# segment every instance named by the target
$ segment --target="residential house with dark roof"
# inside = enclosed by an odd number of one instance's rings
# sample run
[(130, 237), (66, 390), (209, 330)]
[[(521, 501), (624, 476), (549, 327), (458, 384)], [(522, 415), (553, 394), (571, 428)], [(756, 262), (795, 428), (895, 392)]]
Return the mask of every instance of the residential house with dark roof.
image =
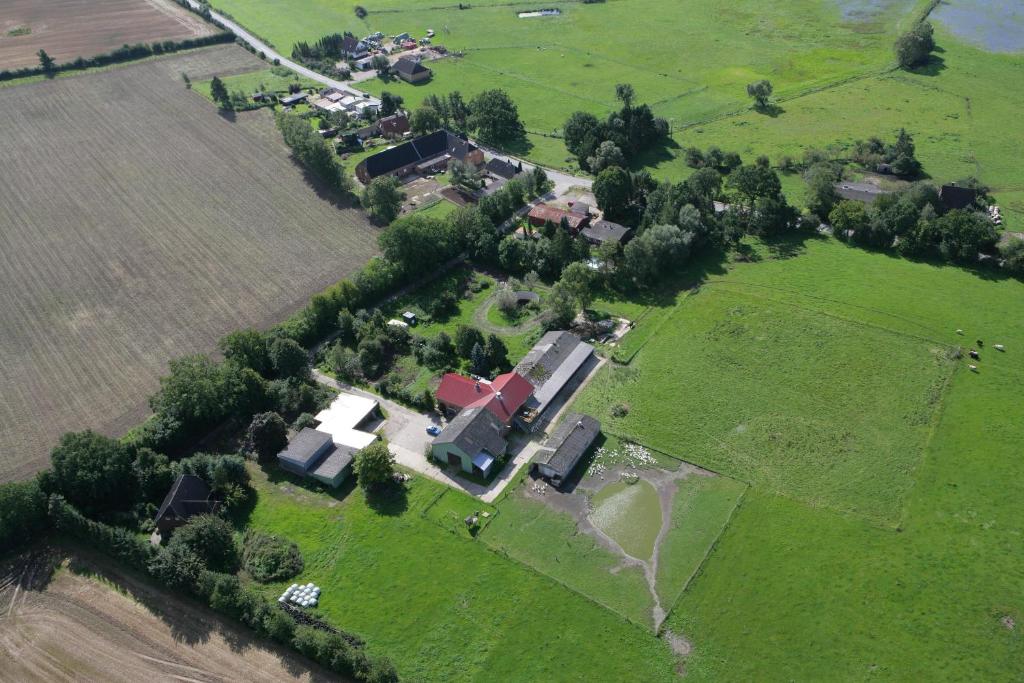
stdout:
[(588, 203), (580, 201), (574, 201), (570, 207), (570, 212), (581, 216), (588, 217), (591, 215), (591, 208)]
[(482, 407), (466, 408), (452, 419), (435, 439), (431, 448), (431, 456), (436, 460), (445, 464), (458, 467), (464, 472), (485, 478), (491, 475), (496, 464), (507, 452), (506, 427), (492, 411)]
[(162, 537), (184, 524), (193, 516), (214, 513), (218, 505), (217, 501), (212, 499), (209, 486), (199, 477), (188, 474), (182, 474), (177, 477), (161, 505), (154, 519), (155, 526)]
[(565, 483), (600, 433), (600, 423), (589, 415), (573, 413), (567, 416), (559, 426), (544, 442), (532, 461), (531, 472), (547, 479), (557, 487)]
[(356, 174), (360, 181), (367, 185), (373, 178), (385, 175), (400, 177), (416, 172), (427, 173), (442, 171), (446, 168), (451, 160), (459, 160), (476, 167), (483, 163), (483, 151), (466, 139), (443, 129), (398, 145), (366, 158), (357, 165)]
[(522, 163), (520, 162), (516, 165), (511, 163), (510, 161), (504, 160), (494, 157), (488, 161), (485, 168), (487, 172), (496, 177), (508, 180), (523, 172)]
[(610, 221), (601, 219), (591, 223), (582, 229), (579, 233), (591, 244), (597, 246), (609, 242), (624, 244), (632, 237), (632, 229)]
[(420, 61), (406, 57), (401, 57), (392, 67), (397, 76), (401, 79), (409, 83), (419, 83), (430, 79), (432, 75), (432, 71), (427, 67), (423, 66)]
[(368, 53), (368, 46), (365, 41), (359, 39), (347, 32), (343, 37), (342, 42), (342, 56), (346, 58), (355, 60), (365, 58)]
[(590, 219), (589, 215), (585, 216), (556, 207), (542, 203), (534, 206), (528, 214), (529, 223), (536, 227), (542, 227), (549, 222), (559, 227), (564, 222), (572, 233), (576, 233), (588, 224)]
[(540, 426), (543, 414), (571, 383), (573, 379), (582, 375), (581, 371), (593, 357), (594, 348), (567, 331), (552, 331), (545, 334), (513, 370), (527, 379), (534, 387), (534, 391), (524, 404), (517, 418), (517, 424), (525, 431), (534, 431)]
[(946, 210), (962, 209), (972, 207), (975, 203), (978, 196), (977, 190), (973, 188), (962, 187), (952, 183), (941, 186), (939, 193), (939, 198)]

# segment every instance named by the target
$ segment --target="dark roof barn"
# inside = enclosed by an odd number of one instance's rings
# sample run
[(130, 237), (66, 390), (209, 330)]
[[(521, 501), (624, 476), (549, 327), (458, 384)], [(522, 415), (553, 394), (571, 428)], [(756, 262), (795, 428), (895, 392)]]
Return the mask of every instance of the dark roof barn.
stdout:
[(210, 499), (211, 491), (207, 484), (199, 477), (188, 474), (183, 474), (178, 476), (165, 498), (158, 511), (154, 520), (156, 527), (163, 533), (182, 525), (193, 516), (215, 512), (218, 502)]

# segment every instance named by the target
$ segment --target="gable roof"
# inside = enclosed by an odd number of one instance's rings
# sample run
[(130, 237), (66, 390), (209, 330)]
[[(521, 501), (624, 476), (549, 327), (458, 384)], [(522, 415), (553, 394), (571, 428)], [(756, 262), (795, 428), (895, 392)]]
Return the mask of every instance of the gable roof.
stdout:
[(571, 208), (571, 212), (583, 216), (590, 216), (590, 206), (587, 202), (577, 201), (572, 204)]
[(535, 422), (537, 416), (543, 413), (559, 393), (593, 354), (593, 347), (567, 331), (553, 331), (545, 334), (541, 339), (526, 355), (514, 370), (528, 379), (536, 389), (524, 405), (526, 409), (523, 419), (527, 424), (540, 424)]
[(939, 197), (945, 207), (950, 210), (965, 208), (973, 204), (977, 196), (977, 189), (963, 187), (952, 184), (948, 184), (941, 187), (939, 193)]
[(502, 433), (504, 427), (497, 417), (489, 411), (478, 407), (464, 409), (445, 427), (435, 440), (434, 444), (451, 444), (472, 458), (480, 452), (485, 451), (498, 457), (504, 453), (507, 443)]
[(595, 418), (584, 414), (573, 413), (566, 416), (563, 421), (544, 443), (534, 459), (535, 463), (545, 464), (563, 478), (569, 475), (600, 433), (600, 423)]
[(321, 458), (309, 472), (311, 476), (332, 480), (345, 469), (351, 465), (354, 460), (354, 456), (356, 449), (342, 445), (335, 448)]
[(181, 474), (176, 479), (161, 505), (155, 517), (156, 522), (163, 520), (186, 520), (195, 515), (209, 513), (216, 509), (217, 502), (210, 500), (211, 491), (205, 482), (199, 477), (188, 474)]
[(408, 118), (404, 113), (397, 113), (392, 115), (379, 119), (377, 123), (381, 132), (385, 134), (397, 135), (401, 135), (410, 130), (410, 126)]
[(469, 408), (485, 408), (503, 423), (508, 423), (533, 392), (533, 386), (529, 381), (514, 372), (499, 375), (492, 383), (479, 381), (454, 373), (445, 374), (436, 393), (437, 400), (462, 409)]
[(401, 57), (394, 65), (395, 71), (400, 74), (411, 75), (431, 71), (427, 67), (423, 66), (419, 61), (411, 59), (407, 57)]
[(456, 373), (446, 373), (442, 378), (441, 382), (436, 392), (436, 398), (443, 403), (461, 408), (465, 408), (492, 393), (490, 385)]
[(491, 173), (505, 179), (511, 179), (522, 171), (509, 161), (503, 160), (495, 157), (489, 160), (486, 165), (486, 170)]
[(393, 172), (401, 168), (446, 154), (455, 159), (461, 160), (477, 149), (475, 145), (457, 135), (444, 130), (440, 130), (393, 147), (366, 158), (360, 164), (371, 178)]
[(575, 230), (584, 222), (588, 220), (589, 216), (584, 216), (542, 203), (533, 207), (528, 214), (529, 218), (540, 221), (548, 221), (559, 226), (563, 218), (565, 219), (571, 229)]
[(608, 242), (612, 241), (621, 243), (631, 231), (631, 229), (614, 222), (608, 221), (602, 219), (594, 222), (583, 228), (581, 232), (583, 236), (591, 240), (599, 242)]

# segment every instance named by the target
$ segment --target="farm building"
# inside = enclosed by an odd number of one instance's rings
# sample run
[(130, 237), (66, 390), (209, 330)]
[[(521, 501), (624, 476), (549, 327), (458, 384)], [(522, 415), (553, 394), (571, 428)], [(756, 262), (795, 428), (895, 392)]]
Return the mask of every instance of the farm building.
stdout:
[(555, 486), (560, 486), (568, 479), (577, 465), (600, 433), (600, 423), (594, 418), (588, 415), (574, 413), (567, 416), (560, 425), (545, 441), (535, 456), (531, 465), (531, 472), (547, 479)]
[(545, 334), (512, 371), (527, 379), (534, 386), (534, 392), (524, 404), (518, 419), (519, 426), (525, 431), (533, 431), (539, 426), (541, 417), (545, 411), (579, 373), (586, 363), (592, 359), (594, 350), (592, 346), (582, 341), (574, 335), (565, 331), (552, 331)]
[(852, 201), (858, 201), (864, 203), (873, 203), (877, 197), (888, 192), (875, 185), (870, 183), (844, 181), (835, 184), (835, 190), (838, 195), (844, 199)]
[(329, 486), (338, 487), (348, 474), (356, 449), (347, 446), (335, 444), (330, 434), (306, 427), (294, 436), (285, 449), (277, 455), (281, 467), (287, 471), (300, 476), (313, 478)]
[(570, 211), (581, 216), (588, 217), (591, 215), (591, 208), (588, 203), (580, 201), (575, 201), (570, 206)]
[(368, 157), (359, 163), (356, 168), (356, 174), (360, 181), (367, 184), (374, 178), (385, 175), (400, 177), (416, 172), (423, 173), (443, 171), (451, 160), (459, 160), (478, 168), (484, 162), (482, 150), (465, 138), (444, 130), (441, 130), (409, 141)]
[(303, 92), (297, 92), (299, 93), (294, 93), (280, 99), (280, 103), (285, 107), (289, 107), (306, 101), (308, 97), (308, 94)]
[(563, 219), (568, 227), (574, 234), (589, 223), (589, 216), (585, 216), (542, 203), (533, 207), (528, 214), (528, 219), (531, 225), (537, 227), (542, 227), (549, 222), (557, 226), (562, 224)]
[(315, 418), (319, 423), (316, 429), (330, 436), (335, 444), (358, 450), (366, 447), (376, 440), (376, 435), (359, 428), (379, 418), (381, 414), (377, 400), (342, 392), (334, 401), (329, 408), (318, 413)]
[(409, 83), (419, 83), (430, 79), (432, 72), (429, 68), (424, 66), (417, 60), (406, 57), (401, 57), (392, 67), (399, 78)]
[(462, 411), (450, 422), (433, 442), (431, 454), (434, 459), (442, 463), (460, 467), (462, 471), (486, 478), (490, 475), (496, 462), (506, 454), (507, 442), (504, 436), (506, 429), (500, 420), (489, 410), (479, 407), (474, 407)]
[(157, 512), (154, 521), (157, 530), (162, 537), (185, 523), (193, 516), (213, 513), (219, 505), (217, 501), (211, 499), (211, 491), (207, 484), (199, 477), (187, 474), (182, 474), (177, 477)]
[(486, 165), (486, 171), (497, 178), (502, 178), (506, 180), (510, 179), (523, 172), (522, 163), (520, 162), (516, 165), (496, 157), (489, 160)]
[(633, 231), (629, 228), (613, 222), (601, 219), (593, 222), (582, 229), (581, 234), (588, 242), (595, 246), (608, 242), (614, 242), (622, 244), (628, 241)]
[(533, 386), (523, 377), (513, 372), (500, 375), (492, 382), (476, 380), (454, 373), (448, 373), (443, 377), (436, 394), (437, 400), (448, 413), (455, 413), (468, 408), (484, 408), (496, 416), (507, 427), (515, 415), (533, 392)]
[(954, 183), (942, 185), (939, 191), (939, 198), (946, 210), (950, 210), (967, 208), (973, 206), (978, 196), (977, 190), (970, 188), (958, 186)]

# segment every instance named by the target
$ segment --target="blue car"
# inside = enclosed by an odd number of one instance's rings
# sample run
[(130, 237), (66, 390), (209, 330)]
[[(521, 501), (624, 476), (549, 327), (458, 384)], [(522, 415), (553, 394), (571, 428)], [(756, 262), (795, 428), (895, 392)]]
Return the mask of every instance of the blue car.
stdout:
[(441, 433), (442, 429), (438, 426), (432, 424), (425, 429), (427, 433), (432, 436), (437, 436)]

